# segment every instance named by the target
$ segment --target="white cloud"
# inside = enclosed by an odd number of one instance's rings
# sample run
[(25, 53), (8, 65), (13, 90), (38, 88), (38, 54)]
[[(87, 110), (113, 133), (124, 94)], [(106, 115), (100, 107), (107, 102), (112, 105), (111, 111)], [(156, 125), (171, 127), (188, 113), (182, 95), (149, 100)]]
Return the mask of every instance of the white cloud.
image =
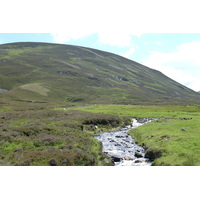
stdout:
[(130, 58), (131, 55), (135, 53), (134, 52), (137, 50), (133, 47), (131, 47), (128, 51), (121, 55), (124, 57), (129, 58)]
[(158, 41), (156, 41), (155, 44), (159, 46), (163, 45), (162, 44), (162, 42)]
[(169, 53), (163, 53), (154, 51), (150, 52), (150, 56), (148, 58), (143, 64), (150, 67), (158, 70), (164, 73), (164, 74), (177, 81), (196, 91), (200, 91), (200, 58), (199, 54), (200, 50), (200, 42), (189, 42), (179, 45), (176, 49), (176, 51)]
[[(133, 1), (127, 0), (121, 1), (111, 0), (107, 1), (103, 0), (98, 2), (87, 0), (83, 1), (72, 3), (73, 1), (68, 2), (67, 7), (60, 8), (58, 18), (54, 19), (55, 16), (53, 16), (51, 26), (52, 24), (53, 30), (49, 31), (51, 32), (55, 42), (62, 43), (70, 41), (72, 39), (80, 39), (93, 34), (97, 34), (99, 42), (110, 45), (120, 47), (129, 47), (131, 44), (131, 39), (133, 35), (140, 37), (144, 33), (143, 28), (146, 27), (142, 25), (143, 23), (142, 17), (138, 17), (140, 13), (139, 9), (135, 9), (133, 13), (133, 5), (136, 6)], [(141, 4), (137, 6), (142, 7), (145, 7)]]
[(53, 37), (54, 42), (59, 43), (64, 43), (69, 41), (73, 39), (75, 40), (78, 39), (82, 38), (87, 36), (87, 33), (85, 32), (79, 32), (78, 30), (72, 29), (72, 31), (67, 32), (53, 33), (51, 34)]
[[(181, 9), (179, 3), (173, 0), (169, 0), (165, 2), (158, 0), (142, 0), (138, 1), (134, 0), (96, 0), (72, 0), (42, 1), (36, 0), (31, 5), (33, 9), (22, 7), (22, 12), (18, 11), (14, 12), (15, 5), (12, 11), (15, 18), (12, 17), (6, 24), (13, 24), (13, 26), (8, 26), (9, 30), (2, 27), (3, 20), (1, 24), (1, 29), (9, 32), (11, 27), (16, 31), (16, 27), (20, 27), (18, 32), (38, 32), (39, 27), (39, 32), (52, 33), (55, 42), (63, 43), (71, 40), (72, 39), (79, 39), (93, 34), (97, 34), (100, 42), (114, 46), (123, 47), (129, 47), (131, 40), (131, 36), (135, 35), (139, 37), (144, 33), (152, 33), (161, 32), (165, 33), (174, 32), (180, 32), (189, 31), (194, 32), (194, 28), (190, 27), (194, 24), (195, 29), (197, 29), (198, 17), (188, 13), (188, 5), (181, 1)], [(194, 6), (197, 12), (193, 12), (198, 14), (198, 5), (192, 4), (190, 0), (189, 4)], [(24, 20), (24, 16), (28, 16), (29, 24)], [(5, 13), (0, 13), (0, 15), (5, 16), (7, 11), (5, 9)], [(196, 18), (196, 23), (190, 23), (195, 21)], [(14, 4), (17, 6), (18, 2)], [(25, 5), (30, 6), (27, 3)], [(186, 13), (185, 8), (187, 11), (187, 16)], [(177, 13), (177, 8), (179, 12)]]
[(119, 30), (115, 30), (114, 28), (114, 30), (106, 32), (99, 32), (98, 34), (99, 42), (113, 46), (123, 47), (127, 47), (130, 46), (131, 42), (131, 35), (127, 34), (129, 33), (124, 33)]
[(113, 27), (113, 29), (104, 31), (102, 28), (102, 30), (94, 29), (87, 28), (82, 30), (78, 27), (72, 26), (74, 27), (70, 27), (69, 24), (66, 32), (66, 30), (62, 31), (62, 30), (51, 34), (53, 37), (54, 42), (59, 43), (64, 43), (69, 41), (72, 39), (79, 39), (95, 34), (97, 34), (99, 42), (109, 45), (119, 47), (130, 47), (132, 42), (132, 36), (134, 35), (138, 37), (140, 37), (142, 33), (133, 33), (125, 32), (121, 30), (117, 27)]

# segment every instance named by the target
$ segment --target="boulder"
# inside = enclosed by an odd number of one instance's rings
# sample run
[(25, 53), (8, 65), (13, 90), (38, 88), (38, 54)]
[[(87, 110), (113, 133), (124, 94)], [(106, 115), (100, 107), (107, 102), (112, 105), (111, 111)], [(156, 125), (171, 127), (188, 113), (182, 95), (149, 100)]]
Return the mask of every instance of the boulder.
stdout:
[(180, 131), (186, 131), (186, 129), (182, 128), (181, 127)]
[(141, 160), (135, 160), (135, 163), (141, 163), (143, 161)]
[(143, 156), (142, 153), (136, 152), (135, 153), (135, 157), (140, 158), (144, 157)]
[(140, 161), (139, 160), (135, 160), (135, 163), (139, 163)]
[(117, 138), (123, 138), (125, 136), (119, 135), (114, 136)]
[(114, 161), (112, 162), (120, 162), (121, 160), (122, 159), (114, 156), (113, 156), (110, 158)]
[(129, 157), (124, 157), (123, 160), (133, 160)]

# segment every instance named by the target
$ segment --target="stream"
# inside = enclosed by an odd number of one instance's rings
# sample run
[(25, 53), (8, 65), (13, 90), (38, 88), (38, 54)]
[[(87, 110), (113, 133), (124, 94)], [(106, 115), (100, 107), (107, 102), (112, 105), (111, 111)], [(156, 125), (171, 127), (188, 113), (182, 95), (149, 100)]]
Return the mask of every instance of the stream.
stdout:
[(145, 157), (145, 151), (142, 147), (137, 145), (134, 140), (127, 132), (132, 129), (150, 122), (153, 120), (151, 119), (136, 119), (134, 118), (131, 125), (125, 127), (118, 131), (110, 132), (106, 132), (96, 135), (95, 134), (95, 138), (102, 142), (103, 150), (102, 148), (103, 153), (104, 153), (113, 160), (115, 166), (150, 166), (151, 162), (146, 158)]

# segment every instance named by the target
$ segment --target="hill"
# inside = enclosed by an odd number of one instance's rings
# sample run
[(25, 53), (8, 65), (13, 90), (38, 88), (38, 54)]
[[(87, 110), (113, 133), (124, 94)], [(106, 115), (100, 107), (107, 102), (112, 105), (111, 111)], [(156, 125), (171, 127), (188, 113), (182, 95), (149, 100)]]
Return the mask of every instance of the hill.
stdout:
[(58, 101), (74, 103), (117, 104), (159, 104), (184, 103), (190, 103), (199, 102), (200, 98), (199, 94), (169, 78), (160, 72), (149, 68), (136, 62), (114, 54), (84, 47), (67, 45), (43, 43), (38, 43), (26, 42), (24, 43), (15, 43), (0, 45), (0, 96), (14, 101), (35, 102), (47, 102)]

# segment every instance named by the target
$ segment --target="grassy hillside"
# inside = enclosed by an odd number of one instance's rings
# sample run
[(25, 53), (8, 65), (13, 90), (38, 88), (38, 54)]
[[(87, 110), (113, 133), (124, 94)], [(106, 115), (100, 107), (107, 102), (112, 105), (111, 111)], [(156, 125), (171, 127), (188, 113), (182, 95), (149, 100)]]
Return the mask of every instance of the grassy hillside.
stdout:
[(140, 64), (117, 55), (93, 49), (75, 46), (43, 43), (14, 43), (10, 44), (0, 45), (0, 89), (10, 90), (7, 92), (0, 92), (0, 97), (10, 99), (16, 101), (48, 102), (57, 101), (76, 103), (104, 103), (108, 104), (112, 103), (119, 104), (158, 104), (190, 102), (198, 102), (200, 99), (200, 95), (197, 93), (170, 79), (161, 73), (144, 66)]

